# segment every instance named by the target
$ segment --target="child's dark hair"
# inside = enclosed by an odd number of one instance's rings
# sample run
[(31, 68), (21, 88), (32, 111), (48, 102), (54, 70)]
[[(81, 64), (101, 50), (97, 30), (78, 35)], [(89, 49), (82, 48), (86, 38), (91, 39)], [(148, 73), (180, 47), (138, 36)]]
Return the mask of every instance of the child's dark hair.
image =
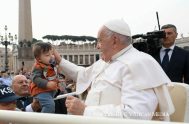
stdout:
[(34, 44), (33, 47), (33, 53), (35, 58), (39, 57), (42, 53), (46, 53), (47, 52), (53, 48), (51, 44), (50, 43), (42, 42), (38, 42)]

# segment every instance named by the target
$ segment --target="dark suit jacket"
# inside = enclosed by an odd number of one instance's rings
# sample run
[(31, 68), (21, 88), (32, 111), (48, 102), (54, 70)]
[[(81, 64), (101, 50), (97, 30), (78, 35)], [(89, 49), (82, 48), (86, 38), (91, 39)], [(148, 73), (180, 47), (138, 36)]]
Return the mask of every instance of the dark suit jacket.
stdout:
[[(169, 62), (167, 71), (165, 72), (171, 80), (173, 82), (184, 82), (188, 84), (189, 84), (189, 51), (187, 51), (177, 46), (176, 45), (173, 51), (172, 55), (170, 59), (170, 62)], [(160, 47), (154, 56), (153, 54), (153, 57), (157, 60), (160, 65), (161, 65), (160, 54)]]
[[(19, 98), (16, 102), (16, 104), (17, 108), (18, 108), (23, 111), (25, 111), (25, 107), (31, 103), (32, 103), (33, 98), (31, 97), (23, 97)], [(25, 101), (25, 106), (24, 104)]]

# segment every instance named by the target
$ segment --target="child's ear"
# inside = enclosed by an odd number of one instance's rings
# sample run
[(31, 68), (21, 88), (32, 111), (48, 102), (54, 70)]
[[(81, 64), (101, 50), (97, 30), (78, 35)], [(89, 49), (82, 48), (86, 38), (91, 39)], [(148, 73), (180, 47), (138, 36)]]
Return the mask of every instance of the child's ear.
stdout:
[(41, 59), (38, 57), (36, 57), (36, 60), (39, 62), (41, 62)]

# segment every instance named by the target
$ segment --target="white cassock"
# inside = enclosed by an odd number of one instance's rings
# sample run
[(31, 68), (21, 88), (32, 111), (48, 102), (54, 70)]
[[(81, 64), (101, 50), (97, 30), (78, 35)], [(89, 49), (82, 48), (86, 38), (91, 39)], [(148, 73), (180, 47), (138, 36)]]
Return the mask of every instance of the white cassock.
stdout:
[(62, 67), (64, 74), (77, 82), (76, 91), (78, 93), (82, 93), (90, 86), (92, 86), (87, 96), (85, 103), (87, 106), (84, 112), (84, 116), (93, 116), (125, 118), (144, 119), (151, 120), (154, 114), (161, 114), (159, 113), (154, 113), (158, 105), (159, 105), (160, 110), (163, 114), (167, 114), (163, 118), (163, 120), (169, 121), (169, 115), (174, 112), (174, 107), (167, 88), (167, 83), (171, 82), (162, 69), (158, 63), (149, 55), (145, 53), (140, 52), (131, 45), (122, 50), (118, 53), (112, 57), (112, 62), (107, 63), (101, 59), (95, 63), (91, 66), (86, 68), (78, 66), (64, 59), (60, 62), (60, 66)]

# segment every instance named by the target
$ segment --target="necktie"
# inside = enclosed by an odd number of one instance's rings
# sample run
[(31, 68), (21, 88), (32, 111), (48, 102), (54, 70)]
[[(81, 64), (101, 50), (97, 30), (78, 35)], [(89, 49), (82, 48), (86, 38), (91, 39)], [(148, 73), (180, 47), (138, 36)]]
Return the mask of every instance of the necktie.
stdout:
[(170, 50), (171, 49), (165, 49), (165, 54), (162, 61), (162, 69), (163, 67), (164, 71), (167, 71), (167, 67), (169, 62), (169, 58), (168, 53)]

